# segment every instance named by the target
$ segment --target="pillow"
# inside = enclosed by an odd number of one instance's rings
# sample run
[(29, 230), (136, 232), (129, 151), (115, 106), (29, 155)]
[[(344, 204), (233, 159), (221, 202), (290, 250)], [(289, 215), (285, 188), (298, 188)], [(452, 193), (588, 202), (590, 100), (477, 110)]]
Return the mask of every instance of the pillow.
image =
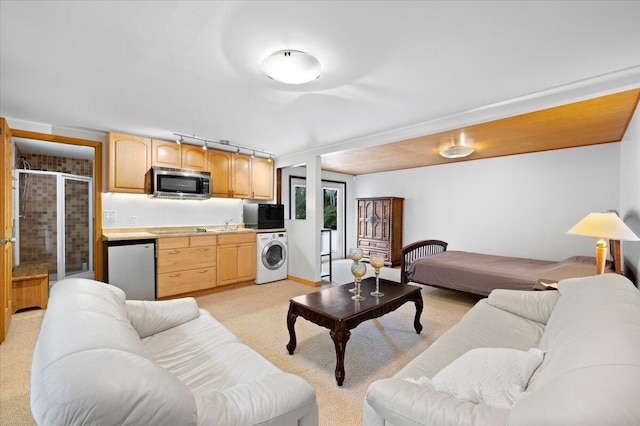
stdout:
[(542, 362), (544, 357), (544, 351), (534, 348), (525, 351), (503, 348), (478, 348), (468, 351), (440, 371), (431, 379), (424, 377), (417, 379), (405, 379), (405, 380), (432, 388), (438, 391), (447, 393), (457, 398), (476, 403), (483, 403), (490, 406), (509, 409), (525, 390), (532, 375)]

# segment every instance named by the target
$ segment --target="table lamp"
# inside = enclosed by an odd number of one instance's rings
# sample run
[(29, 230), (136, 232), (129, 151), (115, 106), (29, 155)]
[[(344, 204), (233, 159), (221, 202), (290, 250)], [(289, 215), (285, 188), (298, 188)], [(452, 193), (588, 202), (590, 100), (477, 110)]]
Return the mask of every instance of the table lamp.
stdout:
[(570, 234), (594, 237), (598, 238), (596, 245), (596, 264), (597, 274), (604, 274), (607, 245), (605, 239), (636, 241), (640, 241), (640, 239), (619, 217), (616, 213), (612, 212), (606, 213), (590, 213), (570, 229), (567, 233)]

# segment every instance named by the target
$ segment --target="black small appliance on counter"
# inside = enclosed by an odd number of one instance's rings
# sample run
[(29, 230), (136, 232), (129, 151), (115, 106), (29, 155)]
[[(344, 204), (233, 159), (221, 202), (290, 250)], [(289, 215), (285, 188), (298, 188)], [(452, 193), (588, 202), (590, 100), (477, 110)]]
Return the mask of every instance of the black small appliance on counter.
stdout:
[(263, 229), (273, 229), (284, 228), (284, 204), (243, 204), (243, 221), (246, 228)]

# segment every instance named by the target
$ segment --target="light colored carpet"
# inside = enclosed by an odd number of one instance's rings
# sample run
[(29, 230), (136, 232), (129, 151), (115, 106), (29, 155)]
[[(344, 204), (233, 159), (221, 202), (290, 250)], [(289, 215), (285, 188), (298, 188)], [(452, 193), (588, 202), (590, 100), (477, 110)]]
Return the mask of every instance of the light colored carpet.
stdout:
[[(289, 298), (317, 290), (317, 289), (286, 280), (258, 286), (254, 285), (217, 293), (197, 298), (198, 304), (219, 320), (243, 341), (281, 369), (303, 377), (313, 385), (317, 394), (321, 425), (360, 425), (363, 398), (369, 384), (377, 379), (391, 376), (424, 350), (450, 327), (458, 321), (478, 299), (460, 293), (423, 286), (424, 311), (420, 320), (424, 328), (419, 336), (412, 326), (416, 308), (411, 302), (383, 317), (363, 323), (353, 330), (346, 347), (345, 364), (346, 377), (342, 387), (338, 387), (335, 380), (335, 350), (328, 331), (299, 317), (296, 323), (297, 346), (294, 355), (289, 355), (285, 347), (289, 339), (286, 321)], [(33, 425), (29, 408), (29, 373), (33, 349), (42, 318), (42, 311), (30, 311), (14, 315), (7, 339), (0, 347), (0, 425)], [(348, 260), (334, 261), (333, 282), (325, 282), (323, 288), (352, 281)], [(381, 277), (399, 282), (399, 268), (384, 268)], [(370, 266), (367, 276), (372, 275)]]

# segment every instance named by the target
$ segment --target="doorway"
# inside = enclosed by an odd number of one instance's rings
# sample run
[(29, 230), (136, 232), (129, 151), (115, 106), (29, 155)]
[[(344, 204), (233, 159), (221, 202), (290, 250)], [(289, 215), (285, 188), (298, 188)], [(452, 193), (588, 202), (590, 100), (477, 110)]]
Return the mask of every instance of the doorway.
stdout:
[[(14, 149), (10, 157), (12, 169), (24, 169), (24, 165), (19, 159), (25, 152), (29, 152), (67, 159), (72, 158), (83, 158), (91, 161), (93, 172), (72, 170), (55, 170), (93, 178), (92, 192), (91, 196), (93, 212), (90, 229), (93, 229), (92, 263), (95, 280), (102, 280), (103, 271), (102, 262), (102, 241), (101, 237), (102, 225), (102, 215), (94, 213), (102, 210), (101, 192), (102, 188), (102, 154), (103, 144), (99, 142), (65, 136), (48, 134), (16, 129), (11, 130)], [(14, 217), (12, 223), (12, 235), (17, 238), (15, 227), (19, 219)], [(23, 143), (34, 144), (33, 151), (24, 147)], [(32, 170), (37, 168), (44, 169), (52, 169), (48, 167), (40, 167), (34, 162)]]
[[(345, 258), (346, 234), (346, 183), (337, 181), (322, 179), (323, 197), (323, 229), (329, 229), (331, 235), (324, 233), (322, 244), (322, 252), (327, 252), (330, 240), (331, 245), (330, 249), (333, 259)], [(290, 176), (289, 185), (289, 193), (290, 219), (306, 219), (306, 178), (298, 176)]]
[(18, 183), (14, 191), (14, 231), (17, 236), (14, 252), (14, 265), (25, 263), (48, 263), (50, 285), (61, 279), (71, 277), (94, 278), (93, 242), (93, 178), (89, 177), (58, 172), (30, 170), (30, 164), (26, 159), (20, 158), (23, 168), (14, 170), (14, 177)]

